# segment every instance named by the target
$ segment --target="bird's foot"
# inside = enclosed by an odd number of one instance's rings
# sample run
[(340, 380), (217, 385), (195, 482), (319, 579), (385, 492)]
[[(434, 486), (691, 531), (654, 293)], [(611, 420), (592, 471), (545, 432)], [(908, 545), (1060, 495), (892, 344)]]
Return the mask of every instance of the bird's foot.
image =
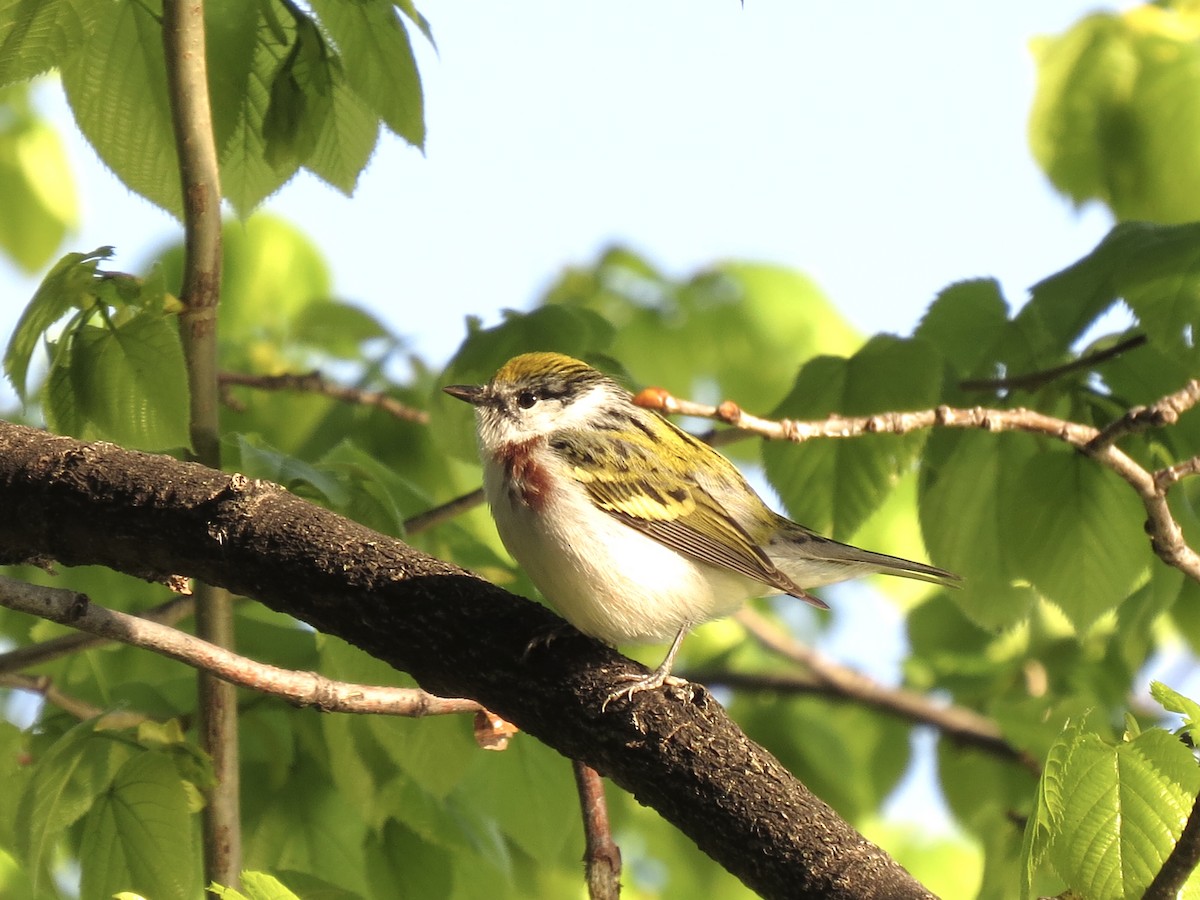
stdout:
[(686, 692), (689, 697), (693, 695), (693, 686), (685, 679), (670, 675), (663, 671), (657, 670), (646, 675), (625, 674), (617, 676), (615, 680), (629, 684), (610, 693), (602, 704), (602, 712), (607, 710), (609, 704), (619, 699), (631, 700), (634, 695), (645, 691), (657, 689), (665, 685), (672, 688), (679, 688)]

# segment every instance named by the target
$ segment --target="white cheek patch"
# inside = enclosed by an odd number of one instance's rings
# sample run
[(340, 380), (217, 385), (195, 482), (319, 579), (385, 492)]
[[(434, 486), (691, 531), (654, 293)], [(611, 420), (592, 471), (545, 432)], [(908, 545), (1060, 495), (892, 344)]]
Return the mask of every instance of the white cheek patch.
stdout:
[(559, 427), (579, 428), (586, 426), (596, 419), (598, 413), (613, 403), (609, 392), (603, 385), (597, 385), (577, 397), (564, 407), (555, 406), (549, 420)]

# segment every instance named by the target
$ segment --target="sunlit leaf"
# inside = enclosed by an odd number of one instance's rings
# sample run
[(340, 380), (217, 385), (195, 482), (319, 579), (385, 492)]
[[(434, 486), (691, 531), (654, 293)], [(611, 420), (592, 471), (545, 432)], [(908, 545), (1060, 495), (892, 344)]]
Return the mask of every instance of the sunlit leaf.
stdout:
[(1143, 4), (1121, 13), (1103, 13), (1087, 16), (1061, 36), (1037, 40), (1033, 45), (1038, 66), (1038, 87), (1030, 120), (1030, 142), (1034, 155), (1057, 188), (1079, 204), (1095, 198), (1109, 205), (1120, 219), (1183, 223), (1200, 217), (1200, 18), (1183, 4)]
[(47, 330), (74, 308), (82, 308), (90, 304), (89, 297), (93, 289), (93, 283), (99, 261), (112, 255), (112, 247), (101, 247), (89, 253), (70, 253), (59, 260), (46, 276), (20, 318), (6, 349), (4, 359), (5, 372), (21, 400), (26, 400), (27, 379), (29, 363), (35, 349)]
[(1008, 543), (1010, 565), (1063, 610), (1077, 627), (1083, 630), (1129, 595), (1139, 577), (1143, 576), (1153, 557), (1142, 525), (1145, 513), (1131, 488), (1112, 473), (1079, 454), (1055, 450), (1031, 456), (1017, 469), (1009, 472), (1009, 485), (999, 505), (1002, 540)]
[[(848, 539), (897, 483), (899, 477), (913, 465), (926, 436), (923, 431), (908, 435), (869, 435), (853, 439), (813, 439), (798, 446), (785, 441), (765, 442), (762, 450), (766, 473), (794, 519), (839, 539)], [(801, 370), (788, 397), (771, 414), (772, 419), (821, 419), (832, 413), (855, 416), (891, 411), (920, 410), (936, 404), (940, 392), (942, 367), (939, 357), (925, 344), (882, 336), (873, 339), (849, 360), (824, 355), (809, 362)]]
[(110, 784), (97, 798), (84, 823), (80, 855), (82, 873), (81, 894), (86, 897), (108, 896), (123, 888), (132, 888), (148, 897), (165, 900), (189, 898), (199, 872), (190, 837), (191, 825), (186, 795), (175, 768), (165, 756), (155, 752), (144, 752), (132, 758), (118, 771)]

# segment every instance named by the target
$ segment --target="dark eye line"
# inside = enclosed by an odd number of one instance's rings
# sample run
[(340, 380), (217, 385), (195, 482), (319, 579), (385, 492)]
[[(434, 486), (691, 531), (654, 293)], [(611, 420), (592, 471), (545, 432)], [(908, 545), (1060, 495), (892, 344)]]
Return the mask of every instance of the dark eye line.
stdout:
[(516, 397), (518, 405), (525, 410), (531, 408), (540, 401), (565, 398), (572, 392), (566, 388), (555, 389), (548, 387), (541, 387), (535, 390), (526, 389), (519, 392)]

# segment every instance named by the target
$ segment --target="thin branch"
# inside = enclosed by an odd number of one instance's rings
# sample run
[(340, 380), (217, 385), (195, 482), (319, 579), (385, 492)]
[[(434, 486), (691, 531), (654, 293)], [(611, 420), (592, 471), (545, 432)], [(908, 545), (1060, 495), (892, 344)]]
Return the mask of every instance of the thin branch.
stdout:
[(585, 870), (590, 900), (617, 900), (620, 895), (620, 879), (622, 864), (620, 849), (613, 839), (607, 808), (602, 776), (585, 763), (576, 760), (572, 762), (582, 812), (585, 838)]
[(105, 728), (127, 728), (134, 727), (149, 719), (144, 714), (121, 710), (107, 711), (90, 703), (60, 690), (51, 677), (44, 675), (31, 675), (20, 673), (0, 673), (0, 687), (40, 694), (49, 703), (59, 708), (78, 719), (85, 720), (104, 717)]
[(794, 640), (753, 609), (745, 607), (735, 617), (761, 645), (806, 669), (812, 680), (787, 680), (730, 674), (708, 675), (732, 686), (765, 686), (810, 692), (817, 690), (830, 695), (855, 701), (914, 723), (933, 726), (950, 739), (1017, 762), (1035, 774), (1041, 774), (1037, 760), (1008, 742), (994, 721), (966, 707), (940, 703), (919, 692), (900, 687), (889, 687), (852, 668), (831, 660), (811, 647)]
[(1182, 888), (1200, 861), (1200, 795), (1198, 795), (1178, 840), (1144, 894), (1142, 900), (1171, 900), (1179, 895)]
[[(67, 655), (107, 644), (109, 639), (86, 633), (73, 633), (22, 647), (0, 654), (0, 674), (14, 672), (53, 661)], [(193, 614), (194, 599), (189, 596), (175, 598), (161, 605), (139, 613), (137, 617), (165, 625), (173, 625)]]
[(259, 663), (166, 625), (97, 605), (82, 594), (70, 590), (33, 585), (0, 576), (0, 605), (70, 626), (108, 640), (114, 640), (151, 651), (212, 674), (225, 682), (276, 696), (302, 707), (315, 707), (323, 711), (415, 717), (478, 712), (483, 708), (473, 700), (438, 697), (418, 689), (387, 687), (339, 682), (311, 672), (299, 672)]
[(1183, 478), (1200, 474), (1200, 455), (1161, 469), (1154, 473), (1154, 480), (1156, 488), (1160, 493), (1164, 493), (1172, 486)]
[(1106, 426), (1088, 445), (1088, 452), (1096, 452), (1125, 436), (1155, 428), (1175, 424), (1181, 414), (1195, 406), (1200, 400), (1200, 381), (1193, 380), (1179, 391), (1167, 396), (1148, 406), (1140, 406), (1129, 410), (1125, 415)]
[[(209, 467), (220, 468), (220, 437), (217, 350), (217, 312), (221, 281), (221, 192), (206, 63), (206, 39), (203, 0), (163, 0), (162, 35), (168, 94), (180, 175), (184, 225), (181, 334), (189, 384), (191, 443), (197, 459)], [(232, 687), (202, 672), (198, 679), (200, 747), (210, 756), (215, 778), (202, 814), (205, 882), (239, 887), (242, 856), (239, 793), (239, 763), (236, 697)], [(196, 626), (199, 636), (231, 651), (234, 645), (232, 599), (226, 591), (201, 583), (197, 588)]]
[(351, 404), (376, 408), (397, 419), (426, 425), (429, 420), (428, 412), (405, 404), (383, 392), (343, 386), (327, 381), (318, 370), (302, 374), (254, 375), (230, 372), (221, 372), (218, 377), (223, 390), (235, 385), (267, 391), (290, 391), (314, 393)]
[(1050, 368), (996, 379), (970, 379), (959, 382), (959, 388), (965, 391), (988, 391), (1035, 390), (1065, 375), (1078, 371), (1089, 369), (1145, 344), (1147, 339), (1144, 335), (1138, 334), (1119, 342), (1111, 347), (1090, 353), (1068, 363)]
[(403, 524), (405, 534), (416, 534), (457, 516), (483, 503), (485, 499), (483, 488), (479, 488), (469, 493), (458, 497), (438, 506), (409, 518)]

